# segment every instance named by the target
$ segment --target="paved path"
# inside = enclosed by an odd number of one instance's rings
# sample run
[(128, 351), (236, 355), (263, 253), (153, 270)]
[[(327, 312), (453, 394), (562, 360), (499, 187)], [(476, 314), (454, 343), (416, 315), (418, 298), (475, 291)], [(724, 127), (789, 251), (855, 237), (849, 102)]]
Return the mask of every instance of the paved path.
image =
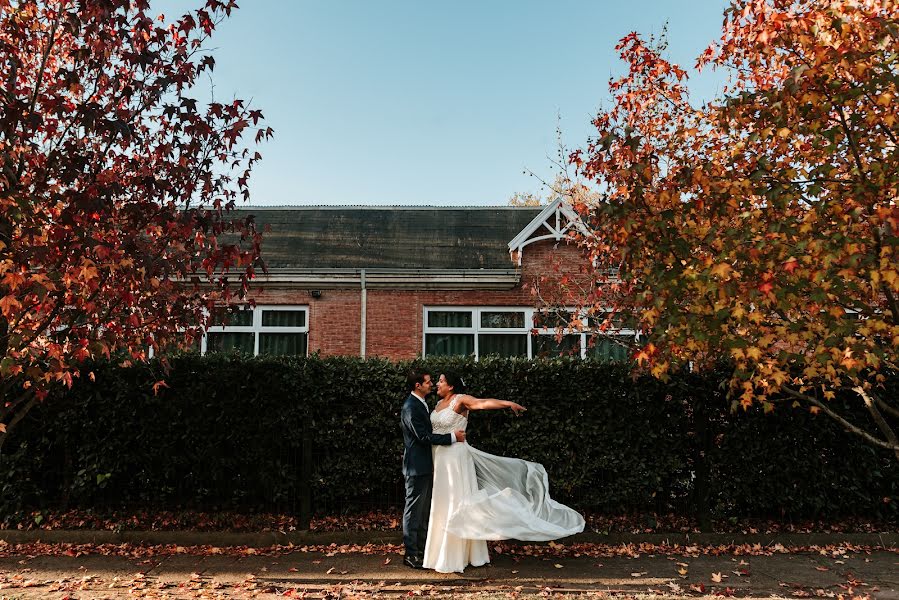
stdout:
[(412, 595), (455, 595), (488, 591), (487, 597), (500, 598), (519, 594), (604, 592), (614, 594), (662, 593), (672, 597), (696, 597), (715, 593), (751, 597), (864, 597), (899, 600), (899, 553), (893, 551), (810, 553), (777, 553), (765, 556), (705, 555), (695, 556), (642, 554), (635, 556), (546, 558), (493, 553), (490, 566), (467, 569), (464, 574), (442, 574), (405, 568), (398, 553), (328, 553), (295, 551), (278, 556), (260, 556), (247, 549), (248, 554), (182, 554), (132, 557), (92, 554), (79, 556), (15, 555), (0, 558), (0, 598), (27, 600), (42, 598), (62, 599), (155, 597), (160, 598), (248, 598), (309, 597), (332, 597)]

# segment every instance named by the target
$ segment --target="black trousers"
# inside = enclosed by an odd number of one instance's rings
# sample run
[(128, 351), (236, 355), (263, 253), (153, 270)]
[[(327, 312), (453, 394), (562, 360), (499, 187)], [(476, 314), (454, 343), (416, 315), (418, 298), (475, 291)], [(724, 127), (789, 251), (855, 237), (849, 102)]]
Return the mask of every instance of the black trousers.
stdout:
[(427, 532), (433, 484), (433, 474), (410, 476), (405, 476), (405, 506), (403, 516), (403, 540), (407, 556), (423, 557), (427, 538)]

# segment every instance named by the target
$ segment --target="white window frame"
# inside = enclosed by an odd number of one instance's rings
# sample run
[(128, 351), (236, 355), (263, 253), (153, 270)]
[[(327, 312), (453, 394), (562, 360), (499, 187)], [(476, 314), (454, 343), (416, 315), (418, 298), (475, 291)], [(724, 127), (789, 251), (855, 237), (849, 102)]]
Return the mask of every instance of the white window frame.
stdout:
[[(587, 328), (581, 329), (546, 327), (534, 327), (534, 315), (541, 312), (532, 307), (518, 306), (480, 306), (431, 305), (423, 307), (421, 355), (426, 358), (426, 343), (428, 334), (455, 334), (472, 335), (474, 339), (474, 360), (480, 360), (479, 336), (483, 334), (521, 334), (527, 337), (527, 358), (534, 359), (533, 334), (551, 336), (559, 335), (580, 335), (580, 358), (586, 358), (588, 349), (586, 344), (590, 335), (633, 336), (636, 341), (639, 333), (633, 329), (609, 329), (604, 332), (593, 331)], [(485, 328), (481, 326), (481, 316), (482, 312), (507, 312), (524, 313), (525, 322), (523, 328)], [(429, 312), (470, 312), (472, 317), (472, 327), (429, 327), (428, 322)], [(576, 313), (577, 309), (570, 307), (562, 307), (558, 309)], [(588, 317), (584, 311), (580, 311), (582, 320)]]
[[(259, 356), (260, 335), (264, 333), (305, 333), (307, 337), (306, 355), (308, 356), (309, 310), (308, 305), (257, 305), (246, 309), (252, 311), (252, 325), (244, 326), (220, 325), (207, 327), (206, 331), (201, 340), (201, 354), (205, 355), (207, 351), (207, 333), (254, 333), (254, 347), (253, 356)], [(262, 326), (262, 315), (265, 310), (273, 310), (283, 312), (305, 312), (304, 327)]]

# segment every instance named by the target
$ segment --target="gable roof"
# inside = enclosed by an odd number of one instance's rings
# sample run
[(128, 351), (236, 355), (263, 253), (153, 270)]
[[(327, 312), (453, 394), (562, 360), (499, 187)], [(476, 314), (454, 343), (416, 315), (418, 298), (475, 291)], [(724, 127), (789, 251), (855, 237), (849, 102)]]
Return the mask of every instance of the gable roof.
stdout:
[(576, 211), (560, 196), (543, 208), (507, 245), (509, 252), (517, 255), (518, 264), (521, 264), (522, 253), (525, 246), (537, 242), (550, 239), (559, 241), (567, 237), (576, 230), (585, 236), (588, 232)]
[(507, 270), (514, 267), (509, 255), (509, 243), (543, 211), (543, 207), (411, 207), (403, 206), (381, 207), (306, 206), (302, 207), (243, 207), (231, 213), (232, 218), (254, 214), (258, 229), (263, 232), (262, 255), (270, 270), (303, 269), (327, 270), (340, 269)]

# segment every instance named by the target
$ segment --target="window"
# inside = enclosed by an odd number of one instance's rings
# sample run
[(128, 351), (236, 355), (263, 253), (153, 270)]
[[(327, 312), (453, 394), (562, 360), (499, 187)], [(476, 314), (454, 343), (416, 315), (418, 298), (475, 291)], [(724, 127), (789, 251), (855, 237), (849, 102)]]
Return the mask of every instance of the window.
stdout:
[(624, 362), (628, 360), (630, 356), (630, 345), (637, 339), (635, 334), (623, 335), (593, 335), (591, 340), (592, 344), (589, 348), (588, 355), (592, 358), (604, 362)]
[(583, 330), (569, 327), (577, 314), (573, 309), (559, 309), (543, 311), (522, 307), (424, 307), (423, 355), (428, 356), (472, 355), (478, 358), (491, 355), (505, 357), (547, 357), (567, 355), (606, 361), (624, 361), (629, 357), (629, 349), (623, 342), (633, 342), (637, 336), (634, 328), (614, 328), (607, 336), (588, 331), (600, 323), (592, 319), (581, 319), (588, 327)]
[(531, 319), (525, 308), (477, 308), (436, 307), (425, 309), (424, 356), (472, 355), (477, 356), (495, 355), (507, 357), (514, 356), (528, 356), (528, 327)]
[(596, 333), (588, 334), (587, 340), (588, 344), (587, 354), (590, 358), (604, 362), (624, 362), (629, 360), (633, 343), (638, 339), (637, 323), (635, 318), (612, 315), (608, 312), (604, 314), (592, 315), (588, 318), (588, 326), (595, 331), (600, 329), (606, 320), (610, 321), (608, 328), (602, 334)]
[(230, 352), (234, 351), (249, 355), (306, 356), (308, 346), (308, 308), (293, 306), (257, 306), (253, 308), (233, 309), (214, 315), (202, 343), (202, 352)]
[(533, 317), (534, 327), (532, 337), (533, 356), (544, 358), (559, 356), (572, 356), (583, 357), (584, 335), (576, 328), (569, 328), (576, 315), (572, 309), (556, 308), (548, 310), (534, 311)]

